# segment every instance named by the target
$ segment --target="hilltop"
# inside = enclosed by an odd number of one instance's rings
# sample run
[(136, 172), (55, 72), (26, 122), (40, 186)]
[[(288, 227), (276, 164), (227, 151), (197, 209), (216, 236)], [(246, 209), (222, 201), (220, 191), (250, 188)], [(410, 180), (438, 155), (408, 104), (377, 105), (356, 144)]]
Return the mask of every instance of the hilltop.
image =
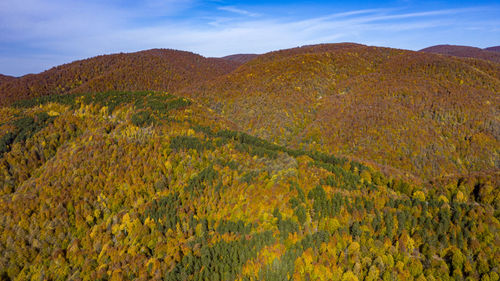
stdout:
[(483, 49), (468, 46), (446, 45), (437, 45), (419, 50), (422, 52), (432, 53), (439, 54), (455, 56), (460, 57), (481, 59), (488, 60), (493, 62), (500, 63), (500, 54), (498, 54), (498, 47), (494, 47)]
[(498, 111), (500, 83), (500, 65), (482, 60), (465, 59), (418, 52), (345, 43), (308, 46), (267, 53), (259, 56), (226, 75), (206, 82), (199, 86), (185, 89), (182, 94), (203, 102), (218, 113), (239, 125), (241, 130), (277, 143), (298, 148), (310, 148), (345, 156), (388, 170), (393, 174), (407, 175), (414, 180), (427, 181), (444, 176), (455, 175), (459, 177), (475, 171), (496, 171), (500, 160), (497, 149), (500, 144), (498, 126)]
[(0, 104), (6, 104), (20, 99), (46, 95), (121, 90), (135, 91), (142, 90), (167, 90), (171, 92), (182, 88), (193, 83), (209, 80), (232, 71), (241, 64), (229, 60), (213, 58), (207, 58), (188, 52), (165, 49), (154, 49), (132, 53), (124, 53), (109, 55), (103, 55), (58, 66), (39, 74), (31, 74), (0, 84)]

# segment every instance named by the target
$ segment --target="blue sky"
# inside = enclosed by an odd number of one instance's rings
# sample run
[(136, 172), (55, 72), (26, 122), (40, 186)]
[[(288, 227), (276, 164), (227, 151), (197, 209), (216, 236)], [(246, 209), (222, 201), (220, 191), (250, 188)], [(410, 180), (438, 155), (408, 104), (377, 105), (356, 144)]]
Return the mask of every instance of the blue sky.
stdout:
[(500, 3), (496, 1), (414, 1), (410, 0), (378, 1), (276, 1), (174, 0), (23, 0), (0, 0), (0, 73), (17, 76), (29, 73), (37, 73), (57, 65), (102, 54), (137, 51), (154, 48), (170, 48), (190, 51), (206, 56), (221, 56), (238, 53), (262, 53), (274, 50), (319, 43), (354, 42), (370, 45), (416, 50), (436, 44), (452, 44), (482, 47), (500, 45)]

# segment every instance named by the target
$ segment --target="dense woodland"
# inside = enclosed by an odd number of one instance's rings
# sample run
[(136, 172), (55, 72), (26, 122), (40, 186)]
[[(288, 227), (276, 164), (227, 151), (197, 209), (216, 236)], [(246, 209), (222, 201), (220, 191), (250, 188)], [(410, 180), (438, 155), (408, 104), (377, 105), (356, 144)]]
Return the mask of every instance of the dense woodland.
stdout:
[[(99, 87), (32, 94), (11, 98), (0, 110), (0, 280), (420, 280), (500, 280), (500, 231), (499, 112), (500, 65), (490, 62), (350, 44), (308, 46), (260, 55), (239, 66), (228, 63), (218, 70), (203, 74), (204, 57), (197, 66), (178, 74), (182, 82), (171, 91), (134, 91), (145, 85), (131, 71), (122, 82), (134, 84), (132, 91), (98, 91)], [(60, 67), (79, 72), (75, 63)], [(167, 76), (159, 79), (162, 83), (171, 79)], [(69, 81), (64, 74), (58, 81)]]
[[(181, 89), (194, 83), (211, 79), (234, 70), (240, 63), (234, 61), (214, 58), (207, 58), (188, 52), (166, 49), (154, 49), (135, 53), (106, 55), (78, 61), (55, 67), (39, 74), (31, 74), (15, 79), (6, 80), (13, 77), (0, 77), (0, 105), (5, 105), (22, 98), (57, 94), (96, 92), (119, 90), (137, 91), (142, 90), (161, 90), (170, 92)], [(2, 83), (4, 79), (9, 83)]]
[(498, 176), (479, 176), (430, 187), (420, 186), (384, 176), (380, 172), (361, 164), (312, 150), (295, 150), (233, 130), (231, 125), (212, 111), (191, 100), (169, 94), (149, 92), (109, 92), (97, 94), (54, 96), (21, 101), (0, 110), (0, 121), (2, 125), (0, 175), (1, 189), (0, 206), (0, 275), (5, 280), (114, 280), (131, 279), (150, 280), (380, 280), (498, 280), (499, 256), (499, 203)]
[(465, 176), (471, 173), (498, 171), (499, 165), (500, 127), (499, 118), (500, 64), (479, 60), (456, 58), (395, 49), (372, 47), (354, 44), (325, 44), (285, 50), (264, 54), (250, 61), (229, 74), (195, 87), (183, 90), (183, 94), (203, 102), (219, 113), (239, 124), (241, 130), (284, 145), (318, 150), (344, 156), (407, 176), (411, 179), (424, 182), (453, 175)]
[(259, 55), (255, 54), (233, 54), (235, 55), (231, 55), (223, 57), (221, 58), (228, 60), (237, 62), (242, 64), (247, 62), (253, 59)]
[(494, 47), (490, 47), (483, 49), (489, 51), (500, 52), (500, 46), (492, 46)]
[(11, 81), (15, 79), (15, 77), (4, 75), (0, 74), (0, 84), (6, 82)]
[(482, 49), (474, 47), (467, 46), (447, 45), (436, 45), (420, 50), (424, 52), (440, 54), (460, 57), (481, 59), (488, 60), (493, 62), (500, 63), (500, 53), (498, 53), (500, 50), (500, 46), (498, 46)]

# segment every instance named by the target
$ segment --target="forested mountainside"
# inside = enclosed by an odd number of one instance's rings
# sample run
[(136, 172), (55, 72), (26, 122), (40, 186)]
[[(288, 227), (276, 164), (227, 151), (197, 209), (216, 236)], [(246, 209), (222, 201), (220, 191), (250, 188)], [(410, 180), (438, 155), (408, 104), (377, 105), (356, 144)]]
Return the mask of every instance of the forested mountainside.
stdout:
[(0, 84), (4, 83), (5, 82), (11, 81), (17, 78), (11, 76), (0, 74)]
[[(423, 186), (387, 177), (379, 171), (356, 162), (317, 151), (312, 144), (297, 150), (240, 132), (221, 115), (196, 101), (162, 92), (143, 91), (52, 95), (19, 101), (0, 108), (0, 265), (0, 279), (7, 280), (418, 280), (499, 280), (499, 174), (479, 175)], [(257, 69), (269, 74), (269, 86), (273, 79), (280, 79), (284, 86), (273, 95), (279, 105), (283, 103), (281, 96), (288, 95), (290, 109), (298, 109), (300, 103), (311, 102), (315, 107), (302, 115), (312, 117), (323, 110), (317, 96), (298, 94), (315, 90), (326, 100), (357, 94), (361, 90), (348, 82), (346, 71), (367, 72), (396, 66), (395, 60), (406, 52), (387, 49), (367, 49), (360, 47), (333, 58), (331, 53), (307, 53), (290, 57), (286, 60), (270, 60), (271, 54), (241, 69), (226, 79), (246, 78), (253, 82), (261, 73)], [(477, 61), (474, 69), (483, 69), (468, 80), (471, 71), (442, 73), (444, 85), (455, 76), (476, 93), (489, 93), (487, 87), (497, 87), (481, 75), (495, 70), (495, 66)], [(418, 75), (429, 62), (420, 54), (408, 53), (416, 60), (408, 66), (405, 73)], [(318, 78), (328, 82), (322, 89), (308, 76), (327, 67), (338, 80), (325, 75)], [(439, 58), (430, 56), (436, 62), (424, 70), (430, 75), (437, 75), (437, 66), (451, 67)], [(362, 50), (379, 53), (379, 66), (372, 64)], [(415, 96), (408, 92), (405, 99), (398, 95), (391, 96), (405, 104)], [(299, 67), (277, 74), (288, 61)], [(258, 84), (245, 92), (252, 98), (262, 84)], [(450, 65), (467, 69), (460, 60), (452, 60)], [(233, 102), (242, 100), (233, 98), (227, 89), (221, 92)], [(338, 63), (341, 59), (353, 66), (342, 68)], [(266, 103), (251, 105), (257, 112)], [(482, 91), (476, 90), (476, 82), (487, 88)], [(230, 104), (219, 111), (227, 114)], [(280, 119), (268, 115), (274, 123)], [(288, 112), (291, 121), (296, 113)], [(290, 86), (302, 88), (287, 91)]]
[(445, 177), (459, 177), (478, 172), (495, 173), (499, 170), (500, 124), (499, 116), (500, 64), (482, 60), (466, 59), (387, 48), (372, 47), (356, 44), (324, 44), (271, 52), (257, 57), (228, 74), (194, 87), (187, 87), (179, 93), (198, 100), (240, 126), (241, 130), (273, 142), (297, 148), (312, 149), (345, 156), (372, 164), (391, 173), (405, 175), (414, 180), (430, 181)]
[(433, 46), (420, 50), (420, 51), (424, 52), (455, 56), (460, 57), (481, 59), (488, 60), (493, 62), (500, 63), (500, 54), (498, 53), (499, 47), (494, 47), (482, 49), (475, 47), (466, 46), (448, 45), (437, 45)]
[(47, 95), (58, 94), (93, 92), (116, 90), (126, 90), (130, 91), (145, 90), (152, 90), (175, 91), (193, 83), (209, 80), (233, 70), (241, 63), (229, 60), (213, 58), (207, 58), (188, 52), (165, 49), (155, 49), (133, 53), (123, 53), (111, 55), (105, 55), (74, 62), (56, 67), (39, 74), (30, 74), (8, 82), (0, 84), (0, 104), (5, 105), (13, 101), (25, 98)]

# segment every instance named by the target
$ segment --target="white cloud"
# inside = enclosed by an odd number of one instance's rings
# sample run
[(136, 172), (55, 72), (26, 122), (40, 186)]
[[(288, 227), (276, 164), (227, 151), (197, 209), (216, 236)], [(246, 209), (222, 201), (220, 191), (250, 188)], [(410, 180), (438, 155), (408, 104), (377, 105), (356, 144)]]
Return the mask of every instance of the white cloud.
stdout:
[(234, 13), (246, 16), (255, 17), (259, 16), (259, 14), (257, 13), (253, 13), (246, 10), (241, 9), (231, 6), (222, 6), (224, 7), (219, 7), (216, 9), (223, 11)]

